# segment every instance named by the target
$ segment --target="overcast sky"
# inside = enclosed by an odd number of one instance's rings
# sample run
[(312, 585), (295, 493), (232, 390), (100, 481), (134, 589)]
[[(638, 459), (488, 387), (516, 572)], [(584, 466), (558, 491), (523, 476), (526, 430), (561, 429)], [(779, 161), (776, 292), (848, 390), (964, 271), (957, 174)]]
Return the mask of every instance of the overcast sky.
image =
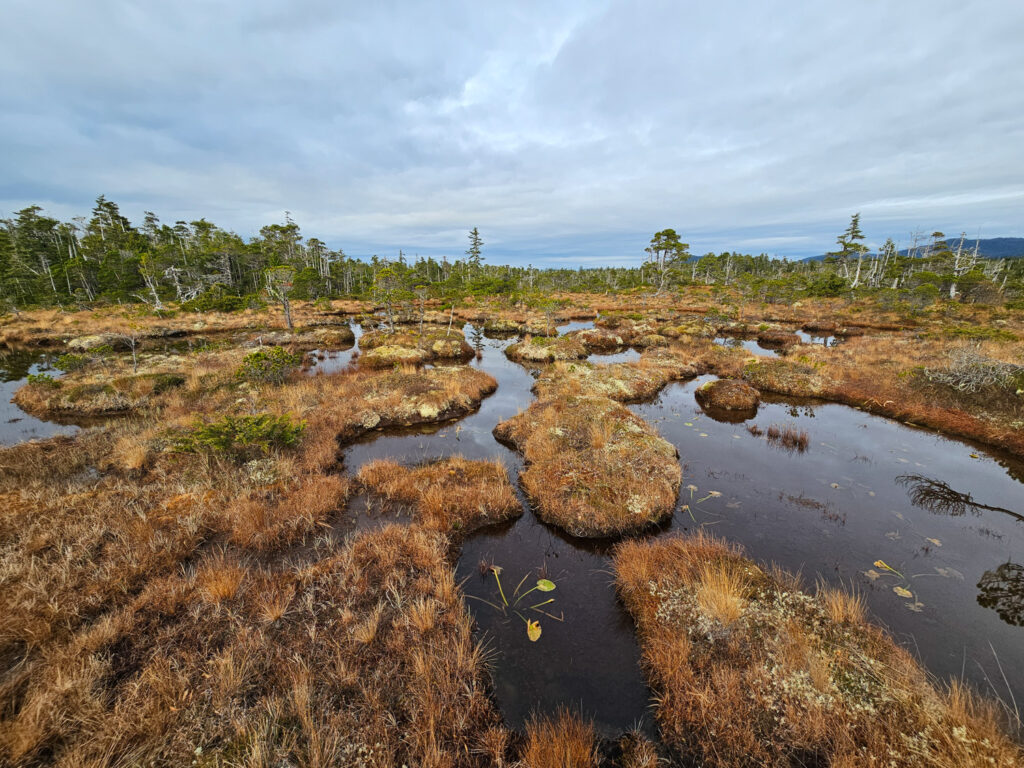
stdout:
[(674, 226), (697, 253), (730, 249), (801, 257), (825, 251), (858, 210), (870, 245), (891, 236), (905, 245), (915, 229), (986, 237), (1024, 234), (1024, 0), (782, 2), (726, 0), (715, 2), (468, 2), (224, 1), (0, 0), (0, 210), (4, 215), (35, 202), (60, 219), (88, 213), (97, 194), (104, 193), (136, 221), (149, 209), (166, 221), (204, 217), (248, 237), (289, 211), (305, 232), (353, 255), (463, 252), (468, 228), (480, 227), (488, 261), (543, 264), (638, 263), (653, 231)]

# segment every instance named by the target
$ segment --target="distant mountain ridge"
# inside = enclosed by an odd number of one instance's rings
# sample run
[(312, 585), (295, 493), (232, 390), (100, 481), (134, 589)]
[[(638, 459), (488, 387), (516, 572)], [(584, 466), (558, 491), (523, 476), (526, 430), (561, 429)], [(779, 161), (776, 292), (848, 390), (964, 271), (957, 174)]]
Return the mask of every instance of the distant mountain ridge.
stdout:
[[(1024, 258), (1024, 237), (998, 237), (996, 238), (984, 238), (977, 240), (980, 257), (993, 259), (1010, 258)], [(952, 248), (956, 248), (960, 238), (946, 238), (946, 243)], [(964, 249), (974, 249), (975, 240), (964, 239)], [(819, 261), (824, 259), (825, 255), (806, 257), (803, 261)], [(907, 255), (910, 249), (903, 249), (898, 252), (902, 255)], [(919, 252), (923, 249), (919, 247)]]

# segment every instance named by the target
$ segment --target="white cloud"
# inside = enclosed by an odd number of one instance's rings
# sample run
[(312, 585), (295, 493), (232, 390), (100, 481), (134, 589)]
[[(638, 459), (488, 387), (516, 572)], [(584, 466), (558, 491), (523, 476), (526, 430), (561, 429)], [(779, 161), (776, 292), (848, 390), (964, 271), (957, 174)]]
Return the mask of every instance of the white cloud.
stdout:
[(593, 2), (474, 3), (186, 2), (167, 3), (8, 1), (7, 22), (0, 31), (0, 143), (0, 207), (9, 210), (38, 202), (60, 217), (84, 213), (102, 192), (134, 216), (149, 208), (168, 220), (203, 216), (248, 235), (289, 209), (307, 232), (354, 253), (463, 252), (465, 231), (476, 225), (485, 233), (490, 258), (559, 262), (638, 259), (652, 231), (673, 225), (699, 252), (732, 248), (803, 255), (828, 249), (856, 210), (873, 241), (919, 229), (1020, 236), (1024, 169), (1023, 6), (1016, 0), (969, 2), (761, 3)]

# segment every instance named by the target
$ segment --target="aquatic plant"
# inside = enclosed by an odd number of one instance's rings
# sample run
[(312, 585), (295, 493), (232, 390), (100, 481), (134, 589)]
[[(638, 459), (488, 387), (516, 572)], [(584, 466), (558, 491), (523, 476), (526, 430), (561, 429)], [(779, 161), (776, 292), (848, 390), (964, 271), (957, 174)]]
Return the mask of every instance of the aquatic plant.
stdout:
[(804, 453), (807, 449), (809, 444), (809, 436), (807, 432), (790, 425), (779, 426), (771, 423), (766, 432), (768, 442), (792, 452)]
[(510, 611), (524, 621), (528, 638), (533, 642), (539, 640), (542, 631), (539, 620), (527, 618), (523, 612), (532, 611), (549, 617), (561, 622), (564, 617), (556, 616), (542, 609), (554, 602), (554, 598), (550, 598), (532, 605), (520, 607), (526, 596), (536, 591), (547, 593), (556, 590), (556, 585), (552, 580), (545, 578), (539, 578), (533, 587), (523, 592), (519, 592), (531, 574), (527, 572), (517, 585), (510, 598), (506, 596), (500, 577), (503, 567), (492, 564), (487, 569), (495, 578), (501, 605), (472, 595), (467, 596), (485, 603), (506, 614)]

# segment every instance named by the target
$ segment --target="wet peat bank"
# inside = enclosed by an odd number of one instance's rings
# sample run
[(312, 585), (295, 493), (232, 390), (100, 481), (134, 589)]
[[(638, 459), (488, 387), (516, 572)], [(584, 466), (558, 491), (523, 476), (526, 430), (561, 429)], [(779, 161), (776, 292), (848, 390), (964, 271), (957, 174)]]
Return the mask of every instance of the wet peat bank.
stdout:
[[(650, 402), (628, 406), (678, 449), (684, 477), (673, 519), (649, 535), (700, 529), (742, 545), (753, 560), (801, 573), (809, 589), (818, 581), (863, 593), (871, 615), (939, 679), (963, 678), (979, 691), (1008, 703), (1024, 701), (1024, 603), (1024, 462), (842, 405), (769, 397), (746, 422), (716, 421), (698, 406), (693, 392), (713, 376), (670, 384)], [(574, 539), (539, 521), (520, 490), (521, 518), (471, 534), (461, 545), (455, 569), (479, 634), (491, 652), (495, 699), (509, 726), (521, 730), (532, 713), (551, 713), (565, 705), (594, 720), (598, 733), (608, 738), (635, 728), (654, 734), (649, 689), (642, 673), (634, 623), (615, 594), (610, 556), (611, 542)], [(354, 476), (367, 461), (388, 458), (407, 465), (455, 455), (503, 462), (514, 484), (523, 465), (521, 456), (495, 441), (493, 427), (531, 405), (535, 371), (507, 359), (502, 350), (517, 339), (489, 338), (469, 324), (462, 330), (479, 354), (470, 364), (494, 376), (499, 388), (475, 412), (455, 422), (366, 437), (345, 449), (344, 470)], [(537, 643), (529, 640), (523, 618), (503, 608), (492, 565), (500, 567), (502, 587), (510, 593), (522, 578), (526, 590), (541, 577), (557, 585), (537, 618), (543, 631)], [(639, 357), (634, 350), (587, 358), (592, 363), (624, 362)], [(806, 439), (790, 445), (771, 437), (787, 430)], [(380, 523), (363, 516), (355, 523), (360, 529)], [(561, 332), (591, 327), (592, 323), (573, 323)], [(351, 350), (334, 365), (348, 365)]]

